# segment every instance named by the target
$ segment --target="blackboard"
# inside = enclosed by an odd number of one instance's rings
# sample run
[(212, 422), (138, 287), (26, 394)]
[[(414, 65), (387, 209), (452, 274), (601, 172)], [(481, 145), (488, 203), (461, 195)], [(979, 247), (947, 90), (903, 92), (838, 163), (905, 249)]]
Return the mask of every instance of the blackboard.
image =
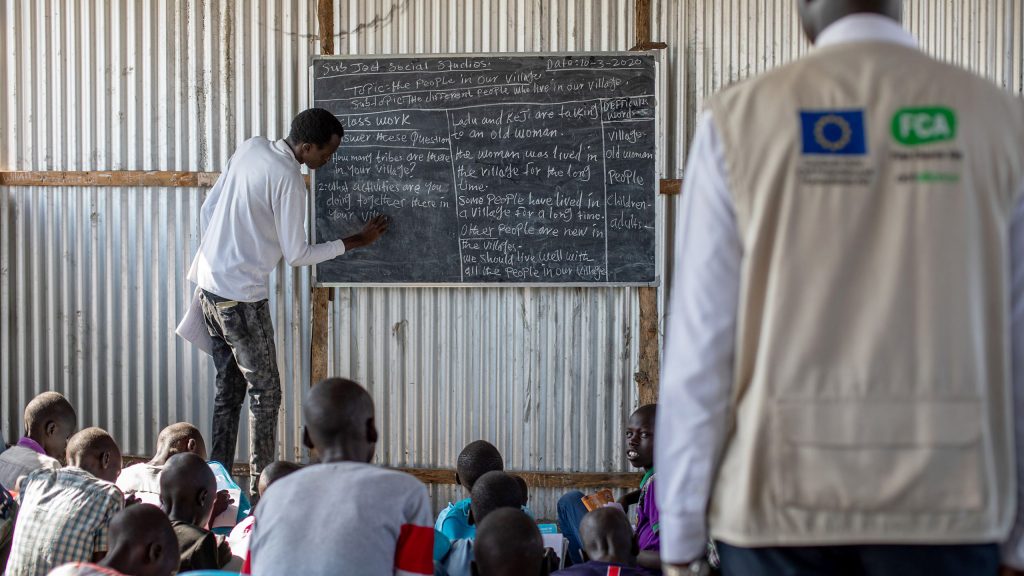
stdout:
[(318, 57), (311, 65), (314, 106), (329, 109), (347, 129), (337, 154), (313, 175), (315, 241), (330, 241), (357, 232), (365, 221), (382, 212), (392, 218), (391, 229), (378, 242), (317, 266), (314, 272), (317, 285), (387, 284), (456, 285), (486, 284), (649, 285), (656, 282), (656, 145), (655, 58), (645, 53), (474, 55), (414, 57)]

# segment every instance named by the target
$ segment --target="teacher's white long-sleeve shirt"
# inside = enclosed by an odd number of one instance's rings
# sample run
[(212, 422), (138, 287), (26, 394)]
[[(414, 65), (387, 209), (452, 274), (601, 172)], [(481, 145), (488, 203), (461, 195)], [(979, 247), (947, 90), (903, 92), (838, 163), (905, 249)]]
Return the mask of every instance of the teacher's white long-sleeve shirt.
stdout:
[(312, 265), (340, 256), (345, 252), (344, 242), (340, 240), (311, 245), (307, 240), (305, 225), (307, 193), (298, 162), (288, 144), (282, 140), (272, 142), (262, 137), (254, 137), (242, 143), (235, 152), (209, 194), (201, 209), (202, 241), (187, 277), (201, 288), (227, 299), (250, 302), (266, 299), (269, 293), (269, 275), (283, 258), (292, 266)]
[[(703, 555), (707, 539), (706, 513), (715, 471), (726, 438), (730, 393), (732, 385), (742, 249), (726, 173), (723, 147), (710, 114), (705, 113), (700, 120), (689, 156), (676, 225), (675, 256), (671, 271), (672, 283), (667, 317), (664, 362), (661, 380), (655, 463), (659, 480), (658, 502), (660, 517), (662, 561), (669, 563), (685, 563)], [(1015, 211), (1010, 237), (1012, 264), (1011, 310), (1012, 318), (1012, 373), (1016, 414), (1015, 423), (1018, 482), (1018, 508), (1016, 525), (1003, 549), (1005, 563), (1024, 569), (1024, 409), (1024, 200)], [(915, 45), (914, 39), (892, 20), (880, 16), (859, 14), (839, 20), (819, 35), (817, 46), (869, 40)]]

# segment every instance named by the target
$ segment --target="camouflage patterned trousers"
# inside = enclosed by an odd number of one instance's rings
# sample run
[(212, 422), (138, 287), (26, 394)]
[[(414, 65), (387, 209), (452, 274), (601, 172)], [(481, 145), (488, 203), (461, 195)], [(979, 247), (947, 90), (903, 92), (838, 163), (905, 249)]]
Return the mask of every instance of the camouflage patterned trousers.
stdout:
[(256, 488), (260, 471), (275, 458), (275, 436), (282, 393), (277, 362), (273, 328), (267, 300), (252, 302), (231, 301), (203, 291), (201, 301), (206, 323), (213, 341), (212, 354), (217, 372), (215, 401), (213, 419), (213, 439), (210, 457), (230, 468), (234, 461), (241, 407), (248, 391), (251, 418), (249, 440), (251, 477), (250, 488), (254, 504), (257, 497)]

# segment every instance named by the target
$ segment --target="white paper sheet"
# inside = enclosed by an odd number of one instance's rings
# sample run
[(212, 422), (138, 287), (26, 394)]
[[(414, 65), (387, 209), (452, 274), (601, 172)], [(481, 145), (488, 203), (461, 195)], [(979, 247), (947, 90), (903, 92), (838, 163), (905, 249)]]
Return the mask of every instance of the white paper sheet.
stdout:
[(208, 354), (212, 355), (212, 341), (205, 320), (200, 300), (200, 289), (196, 287), (192, 299), (184, 317), (178, 325), (176, 329), (176, 334), (191, 343), (200, 350)]

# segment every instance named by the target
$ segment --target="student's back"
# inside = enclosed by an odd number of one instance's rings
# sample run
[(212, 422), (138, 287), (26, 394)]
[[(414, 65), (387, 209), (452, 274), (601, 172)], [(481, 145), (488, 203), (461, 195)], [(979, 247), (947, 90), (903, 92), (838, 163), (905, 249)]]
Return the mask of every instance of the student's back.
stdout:
[(53, 470), (58, 470), (61, 466), (58, 460), (27, 446), (19, 444), (11, 447), (0, 454), (0, 485), (9, 486), (16, 491), (20, 487), (17, 482), (33, 471), (42, 468)]
[(113, 516), (124, 507), (124, 496), (113, 483), (121, 469), (121, 453), (116, 443), (103, 429), (89, 428), (75, 435), (68, 443), (67, 451), (69, 466), (58, 470), (40, 469), (28, 474), (21, 495), (21, 507), (16, 522), (10, 556), (6, 576), (42, 576), (63, 563), (92, 561), (107, 551), (108, 527)]
[(58, 459), (64, 457), (68, 439), (73, 433), (76, 427), (77, 417), (74, 409), (64, 396), (52, 391), (41, 393), (28, 403), (24, 412), (24, 435), (16, 445), (0, 453), (0, 484), (10, 490), (20, 490), (19, 480), (33, 471), (42, 468), (57, 470), (61, 465)]
[(430, 504), (425, 486), (408, 474), (352, 460), (310, 466), (283, 478), (269, 488), (256, 511), (256, 518), (250, 542), (250, 563), (253, 575), (301, 574), (308, 576), (343, 574), (350, 576), (401, 573), (432, 574), (430, 562), (433, 543)]

